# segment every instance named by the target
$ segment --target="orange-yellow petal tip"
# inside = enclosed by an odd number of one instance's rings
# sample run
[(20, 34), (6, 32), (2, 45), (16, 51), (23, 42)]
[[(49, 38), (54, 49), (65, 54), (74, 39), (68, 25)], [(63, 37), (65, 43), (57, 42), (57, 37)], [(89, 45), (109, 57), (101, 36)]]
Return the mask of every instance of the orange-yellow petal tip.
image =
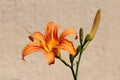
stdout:
[(32, 41), (34, 41), (34, 39), (30, 36), (27, 37)]
[(24, 56), (23, 58), (22, 56), (22, 61), (25, 62)]
[(46, 24), (53, 23), (53, 21), (48, 21), (50, 22), (46, 22), (48, 23)]
[(77, 36), (76, 34), (75, 39), (78, 39), (78, 35)]
[(55, 63), (53, 62), (51, 62), (47, 64), (49, 64), (50, 65)]
[(45, 53), (45, 57), (49, 65), (54, 64), (55, 60), (55, 56), (53, 52), (48, 52), (50, 53)]
[(70, 55), (75, 56), (76, 54), (75, 50), (74, 52), (70, 52)]

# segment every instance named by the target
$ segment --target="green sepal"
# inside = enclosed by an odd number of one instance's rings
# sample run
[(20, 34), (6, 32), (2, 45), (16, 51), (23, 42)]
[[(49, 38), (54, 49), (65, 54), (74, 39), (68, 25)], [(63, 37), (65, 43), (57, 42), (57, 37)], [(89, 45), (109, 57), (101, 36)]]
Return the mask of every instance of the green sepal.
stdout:
[(87, 34), (84, 41), (82, 48), (82, 50), (85, 50), (89, 43), (92, 39), (90, 35), (91, 34)]
[(91, 41), (92, 39), (90, 35), (88, 34), (87, 34), (84, 41), (84, 45), (87, 41)]

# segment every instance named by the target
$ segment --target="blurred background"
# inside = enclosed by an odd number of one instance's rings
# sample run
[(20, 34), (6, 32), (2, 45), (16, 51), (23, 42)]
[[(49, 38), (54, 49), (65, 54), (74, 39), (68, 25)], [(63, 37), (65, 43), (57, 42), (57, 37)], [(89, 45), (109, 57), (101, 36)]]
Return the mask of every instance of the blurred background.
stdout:
[[(56, 59), (56, 61), (54, 65), (48, 65), (44, 57), (43, 53), (39, 52), (38, 53), (34, 53), (26, 57), (26, 63), (22, 62), (21, 57), (21, 52), (24, 46), (30, 42), (28, 38), (28, 34), (23, 27), (26, 27), (31, 33), (37, 31), (44, 33), (44, 27), (48, 22), (52, 21), (61, 26), (59, 32), (60, 34), (62, 30), (63, 30), (67, 28), (73, 28), (78, 32), (81, 26), (84, 30), (84, 35), (85, 35), (90, 32), (94, 18), (95, 15), (98, 9), (101, 9), (101, 21), (97, 32), (94, 39), (93, 40), (89, 45), (88, 47), (82, 56), (79, 73), (79, 79), (77, 80), (120, 80), (120, 25), (120, 1), (118, 0), (0, 0), (0, 80), (73, 80), (73, 78), (70, 69), (65, 66), (60, 61)], [(62, 53), (67, 61), (68, 61), (68, 54), (64, 51), (62, 51)], [(79, 43), (78, 41), (74, 41), (76, 47)], [(74, 40), (72, 36), (71, 35), (70, 39)]]

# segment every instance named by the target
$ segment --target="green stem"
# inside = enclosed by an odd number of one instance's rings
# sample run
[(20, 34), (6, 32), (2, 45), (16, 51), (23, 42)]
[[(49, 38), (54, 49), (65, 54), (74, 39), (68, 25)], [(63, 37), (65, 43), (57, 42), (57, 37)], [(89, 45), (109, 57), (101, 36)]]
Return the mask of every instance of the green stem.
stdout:
[[(73, 57), (70, 55), (70, 57), (69, 57), (71, 65), (66, 62), (62, 57), (58, 57), (58, 59), (60, 59), (60, 61), (64, 63), (67, 67), (69, 67), (72, 72), (72, 73), (74, 80), (77, 80), (78, 73), (79, 65), (81, 57), (83, 50), (82, 51), (82, 46), (78, 46), (78, 49), (76, 50), (76, 54), (80, 53), (79, 56), (76, 68), (76, 74), (74, 68), (74, 63), (73, 65), (74, 61), (74, 60), (77, 55)], [(82, 44), (81, 43), (81, 45), (82, 45)]]
[(72, 72), (74, 79), (75, 80), (77, 80), (77, 78), (74, 71), (73, 64), (72, 62), (71, 67), (72, 68), (70, 68)]
[(83, 51), (81, 46), (81, 48), (79, 56), (77, 63), (76, 70), (76, 78), (78, 78), (78, 74), (79, 66), (81, 58)]
[(59, 58), (67, 67), (71, 68), (71, 67), (64, 59), (60, 58)]
[(77, 80), (74, 70), (73, 65), (73, 61), (70, 66), (64, 59), (60, 58), (59, 58), (65, 65), (71, 69), (73, 77), (74, 77), (74, 80)]

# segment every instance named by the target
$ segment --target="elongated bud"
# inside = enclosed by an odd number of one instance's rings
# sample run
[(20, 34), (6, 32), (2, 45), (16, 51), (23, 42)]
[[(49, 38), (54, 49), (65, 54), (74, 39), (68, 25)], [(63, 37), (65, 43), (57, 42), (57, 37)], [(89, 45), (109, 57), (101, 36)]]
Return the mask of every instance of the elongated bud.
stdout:
[(93, 39), (98, 28), (101, 16), (101, 10), (98, 10), (94, 19), (93, 25), (90, 33), (91, 39)]
[(85, 38), (82, 50), (85, 50), (92, 39), (93, 39), (98, 28), (101, 16), (101, 12), (102, 11), (98, 10), (95, 17), (92, 28), (90, 34), (87, 34)]
[(81, 27), (79, 31), (79, 36), (81, 45), (82, 45), (83, 39), (83, 29)]

